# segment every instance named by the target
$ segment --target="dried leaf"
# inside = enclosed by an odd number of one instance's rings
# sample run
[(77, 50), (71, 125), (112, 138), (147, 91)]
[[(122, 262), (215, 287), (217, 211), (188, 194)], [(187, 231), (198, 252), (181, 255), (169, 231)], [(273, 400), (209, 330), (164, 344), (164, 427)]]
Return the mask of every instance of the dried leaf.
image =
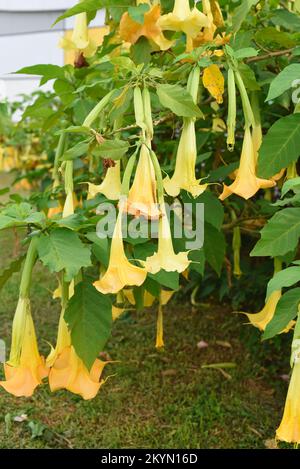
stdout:
[(215, 63), (205, 68), (203, 74), (203, 85), (216, 100), (219, 105), (223, 102), (224, 86), (224, 78), (219, 68)]

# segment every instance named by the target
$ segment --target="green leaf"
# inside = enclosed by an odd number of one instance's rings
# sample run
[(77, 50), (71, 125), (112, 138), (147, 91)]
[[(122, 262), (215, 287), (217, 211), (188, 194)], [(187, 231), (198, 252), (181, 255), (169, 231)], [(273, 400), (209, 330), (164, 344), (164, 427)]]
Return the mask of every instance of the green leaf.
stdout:
[(293, 250), (297, 246), (300, 235), (300, 208), (287, 208), (276, 213), (268, 222), (261, 231), (261, 239), (259, 240), (250, 254), (252, 256), (281, 256)]
[(86, 238), (93, 243), (92, 250), (94, 254), (101, 263), (106, 267), (108, 266), (109, 260), (109, 247), (108, 238), (99, 238), (95, 232), (90, 232), (86, 234)]
[(264, 138), (259, 152), (258, 163), (258, 176), (264, 178), (268, 178), (278, 173), (281, 169), (286, 167), (291, 163), (298, 160), (300, 150), (299, 146), (300, 136), (300, 113), (296, 113), (279, 119), (272, 126)]
[(291, 48), (297, 45), (297, 41), (288, 33), (282, 31), (278, 31), (276, 28), (272, 27), (260, 28), (255, 35), (255, 40), (259, 46), (260, 45), (271, 47), (277, 47), (278, 45), (287, 48)]
[(300, 177), (295, 177), (297, 178), (288, 179), (283, 185), (281, 191), (281, 197), (282, 197), (288, 193), (291, 189), (294, 193), (299, 193), (300, 191)]
[(220, 275), (223, 262), (224, 261), (226, 245), (224, 236), (222, 232), (217, 230), (214, 226), (209, 223), (205, 223), (204, 253), (207, 261), (210, 265), (216, 272), (219, 276)]
[(68, 304), (64, 317), (69, 327), (71, 334), (72, 343), (78, 356), (82, 359), (87, 368), (90, 370), (100, 351), (102, 351), (111, 333), (112, 323), (112, 306), (109, 297), (99, 293), (88, 281), (84, 281), (76, 285), (74, 294)]
[(291, 266), (281, 271), (277, 272), (269, 282), (268, 285), (266, 299), (270, 298), (269, 297), (274, 291), (279, 290), (284, 287), (289, 287), (300, 281), (300, 267), (296, 266)]
[(78, 213), (76, 213), (66, 217), (57, 220), (53, 220), (54, 223), (59, 226), (62, 227), (68, 228), (68, 229), (76, 231), (82, 228), (87, 220), (84, 216)]
[(258, 50), (257, 50), (252, 47), (246, 47), (248, 48), (244, 48), (237, 50), (236, 50), (234, 54), (236, 59), (242, 59), (250, 57), (253, 57), (258, 55)]
[(94, 151), (96, 154), (102, 158), (107, 159), (118, 160), (122, 158), (127, 152), (129, 148), (129, 146), (128, 142), (122, 140), (116, 139), (114, 140), (107, 140), (97, 146)]
[(133, 4), (133, 0), (114, 0), (112, 3), (112, 0), (84, 0), (67, 10), (64, 14), (60, 15), (57, 19), (53, 24), (53, 26), (64, 19), (78, 14), (84, 12), (91, 13), (95, 12), (100, 9), (107, 7), (120, 7), (124, 6), (128, 7), (129, 5)]
[(138, 23), (143, 24), (144, 24), (144, 16), (147, 11), (149, 11), (150, 7), (149, 5), (145, 3), (142, 3), (137, 6), (129, 7), (128, 9), (128, 13), (132, 20)]
[(38, 251), (39, 257), (45, 266), (48, 267), (51, 272), (59, 272), (65, 270), (66, 274), (65, 277), (67, 282), (68, 281), (72, 280), (82, 267), (87, 267), (91, 265), (90, 254), (89, 247), (82, 243), (78, 235), (74, 232), (65, 228), (58, 228), (51, 231), (50, 235), (42, 234), (38, 242)]
[(72, 160), (73, 160), (80, 157), (88, 152), (89, 146), (91, 142), (91, 139), (88, 139), (78, 143), (72, 147), (70, 148), (62, 155), (61, 160), (65, 161)]
[(167, 272), (163, 269), (158, 272), (159, 273), (153, 274), (148, 274), (148, 277), (155, 281), (159, 284), (173, 290), (177, 290), (179, 287), (179, 274), (176, 272)]
[(243, 0), (241, 4), (234, 11), (232, 22), (233, 29), (233, 33), (236, 33), (240, 28), (242, 24), (246, 18), (251, 8), (258, 3), (259, 0)]
[(131, 52), (132, 58), (134, 62), (136, 65), (143, 64), (147, 64), (150, 62), (151, 58), (151, 46), (149, 42), (146, 37), (145, 39), (142, 35), (136, 43), (131, 46)]
[(170, 110), (178, 116), (185, 117), (202, 117), (203, 119), (203, 114), (199, 108), (194, 102), (192, 96), (183, 88), (178, 85), (161, 84), (157, 88), (157, 94), (162, 105)]
[(276, 308), (275, 313), (272, 319), (267, 325), (265, 331), (263, 335), (263, 339), (269, 339), (280, 333), (284, 330), (291, 320), (295, 318), (298, 312), (298, 307), (300, 300), (300, 288), (295, 288), (288, 291), (280, 298)]
[(300, 75), (300, 64), (293, 63), (289, 65), (282, 70), (274, 79), (271, 84), (269, 90), (268, 95), (265, 101), (272, 100), (283, 94), (283, 93), (291, 88), (294, 81), (299, 79)]
[(299, 16), (285, 9), (281, 9), (279, 10), (275, 10), (272, 15), (271, 20), (274, 25), (283, 27), (286, 29), (293, 31), (300, 32), (300, 20)]
[(15, 72), (17, 74), (25, 74), (43, 76), (41, 83), (43, 84), (50, 80), (59, 78), (64, 79), (65, 77), (66, 66), (62, 67), (57, 65), (49, 64), (36, 64), (38, 65), (29, 66), (22, 68)]
[(25, 257), (25, 254), (24, 254), (13, 260), (6, 268), (1, 271), (0, 272), (0, 290), (2, 289), (5, 284), (13, 274), (14, 273), (19, 271)]

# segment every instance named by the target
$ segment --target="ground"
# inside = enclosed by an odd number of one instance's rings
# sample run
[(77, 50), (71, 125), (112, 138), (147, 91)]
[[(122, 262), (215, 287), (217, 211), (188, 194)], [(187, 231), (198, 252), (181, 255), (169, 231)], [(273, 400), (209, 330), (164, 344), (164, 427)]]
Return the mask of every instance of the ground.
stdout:
[[(179, 304), (174, 297), (165, 311), (165, 348), (162, 352), (155, 349), (155, 309), (127, 315), (116, 322), (113, 335), (106, 347), (106, 353), (117, 362), (106, 367), (106, 376), (111, 375), (94, 400), (86, 401), (65, 391), (50, 394), (47, 384), (42, 385), (31, 398), (15, 398), (0, 388), (0, 448), (262, 448), (274, 446), (274, 432), (280, 421), (287, 387), (285, 376), (289, 371), (288, 359), (290, 337), (277, 338), (274, 342), (261, 343), (259, 333), (249, 325), (243, 325), (245, 318), (231, 312), (230, 306), (218, 304), (211, 297), (211, 303), (192, 308), (188, 301)], [(32, 304), (41, 350), (45, 355), (49, 350), (48, 342), (54, 343), (59, 312), (59, 302), (52, 299), (52, 291), (56, 285), (49, 281), (49, 273), (37, 265), (35, 280), (32, 287)], [(0, 337), (9, 345), (11, 324), (17, 300), (19, 275), (15, 273), (1, 292), (0, 313)], [(15, 239), (8, 229), (0, 237), (0, 270), (13, 256)], [(233, 363), (235, 367), (216, 369), (202, 366), (225, 362)], [(209, 346), (202, 348), (196, 345), (204, 340)], [(14, 420), (24, 414), (26, 418), (21, 423)]]

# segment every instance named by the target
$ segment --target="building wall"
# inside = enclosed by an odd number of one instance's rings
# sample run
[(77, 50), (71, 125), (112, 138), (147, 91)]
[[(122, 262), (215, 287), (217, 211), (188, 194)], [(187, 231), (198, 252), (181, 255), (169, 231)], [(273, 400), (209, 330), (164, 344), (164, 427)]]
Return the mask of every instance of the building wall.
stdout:
[[(64, 31), (73, 27), (74, 18), (69, 18), (59, 23), (55, 27), (50, 28), (54, 21), (64, 10), (76, 4), (76, 0), (0, 0), (0, 99), (16, 99), (19, 94), (29, 94), (37, 88), (39, 83), (39, 77), (12, 74), (22, 67), (36, 64), (49, 63), (63, 66), (64, 60), (63, 52), (58, 46), (59, 40)], [(90, 26), (102, 26), (104, 22), (104, 13), (100, 12)], [(45, 90), (51, 88), (51, 82), (44, 85)]]

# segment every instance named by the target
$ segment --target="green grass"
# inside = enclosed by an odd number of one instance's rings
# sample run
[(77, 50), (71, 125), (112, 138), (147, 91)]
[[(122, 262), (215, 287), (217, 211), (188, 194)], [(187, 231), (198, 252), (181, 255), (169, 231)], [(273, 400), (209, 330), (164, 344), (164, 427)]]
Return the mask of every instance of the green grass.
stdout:
[[(121, 362), (108, 365), (105, 373), (112, 376), (101, 389), (97, 397), (89, 402), (64, 390), (50, 394), (47, 384), (42, 385), (31, 398), (15, 398), (0, 388), (0, 448), (139, 448), (265, 448), (265, 441), (273, 438), (276, 427), (280, 421), (287, 385), (279, 376), (283, 373), (288, 373), (289, 343), (290, 337), (286, 336), (267, 343), (261, 343), (257, 331), (243, 324), (244, 318), (230, 312), (230, 307), (212, 302), (211, 306), (193, 307), (188, 304), (176, 304), (176, 297), (165, 310), (165, 350), (160, 352), (155, 349), (155, 310), (146, 310), (141, 313), (128, 315), (116, 322), (112, 336), (105, 350), (112, 359)], [(39, 338), (41, 351), (46, 354), (49, 349), (46, 341), (54, 342), (59, 312), (59, 302), (51, 299), (51, 291), (55, 286), (55, 282), (43, 268), (37, 266), (32, 290), (33, 311)], [(15, 274), (8, 282), (1, 293), (0, 314), (0, 336), (9, 344), (11, 324), (17, 299), (19, 275)], [(10, 231), (0, 237), (0, 268), (12, 257), (14, 240)], [(223, 369), (229, 376), (216, 369), (202, 368), (202, 365), (233, 361), (235, 368)], [(28, 418), (22, 422), (14, 422), (14, 417), (25, 413)], [(200, 350), (196, 344), (204, 339), (210, 346)], [(33, 438), (30, 426), (42, 434)], [(227, 341), (231, 346), (226, 346), (218, 341)]]

